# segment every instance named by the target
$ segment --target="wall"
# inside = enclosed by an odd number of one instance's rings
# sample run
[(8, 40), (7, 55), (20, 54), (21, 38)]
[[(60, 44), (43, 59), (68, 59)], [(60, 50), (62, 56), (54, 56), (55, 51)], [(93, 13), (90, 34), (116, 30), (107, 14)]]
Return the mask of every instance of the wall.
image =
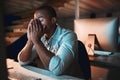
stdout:
[[(61, 26), (71, 30), (74, 30), (74, 21), (75, 17), (60, 17), (62, 18), (58, 18), (58, 22), (60, 26), (61, 24)], [(95, 18), (106, 17), (108, 16), (104, 13), (105, 14), (100, 14), (94, 15), (97, 17)], [(119, 17), (120, 19), (120, 13), (115, 13), (110, 16), (112, 17)], [(81, 14), (80, 19), (86, 18), (90, 18), (90, 15), (84, 16), (83, 14), (82, 16)], [(120, 32), (120, 27), (119, 29), (119, 34)], [(120, 23), (120, 20), (119, 21)], [(120, 24), (119, 23), (119, 25), (120, 25)]]
[(62, 18), (58, 18), (58, 24), (62, 27), (72, 30), (74, 30), (74, 17), (64, 17)]

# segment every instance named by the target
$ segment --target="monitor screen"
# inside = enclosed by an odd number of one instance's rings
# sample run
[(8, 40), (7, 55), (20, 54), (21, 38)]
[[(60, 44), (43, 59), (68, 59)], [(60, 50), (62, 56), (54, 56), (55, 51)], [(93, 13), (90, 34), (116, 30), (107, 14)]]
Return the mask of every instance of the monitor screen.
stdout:
[(99, 50), (108, 51), (109, 51), (113, 52), (117, 50), (118, 46), (118, 40), (119, 30), (118, 32), (119, 28), (118, 30), (119, 26), (119, 22), (117, 17), (108, 17), (110, 18), (106, 17), (108, 18), (98, 18), (86, 19), (82, 19), (74, 20), (74, 31), (76, 32), (78, 39), (79, 40), (83, 42), (85, 45), (86, 43), (89, 39), (88, 40), (88, 35), (92, 35), (93, 36), (94, 34), (95, 38), (95, 49)]

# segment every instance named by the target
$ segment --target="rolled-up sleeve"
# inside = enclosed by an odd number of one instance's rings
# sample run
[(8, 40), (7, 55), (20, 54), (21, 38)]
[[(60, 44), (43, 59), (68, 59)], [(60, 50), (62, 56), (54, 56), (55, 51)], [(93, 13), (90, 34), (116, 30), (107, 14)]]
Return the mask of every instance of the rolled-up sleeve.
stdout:
[(68, 67), (72, 62), (75, 56), (76, 50), (76, 36), (72, 34), (65, 34), (68, 35), (63, 38), (65, 39), (63, 39), (61, 44), (56, 54), (56, 55), (51, 58), (49, 66), (49, 70), (55, 74), (55, 75), (59, 75), (63, 73)]

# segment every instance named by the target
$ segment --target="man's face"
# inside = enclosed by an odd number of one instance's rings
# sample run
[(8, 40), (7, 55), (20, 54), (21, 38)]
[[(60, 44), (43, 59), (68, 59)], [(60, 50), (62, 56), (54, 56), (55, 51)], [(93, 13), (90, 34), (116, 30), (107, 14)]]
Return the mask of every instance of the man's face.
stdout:
[(38, 10), (40, 11), (35, 12), (34, 17), (34, 19), (36, 19), (40, 20), (42, 25), (43, 25), (43, 28), (45, 33), (49, 33), (50, 29), (51, 31), (52, 24), (53, 24), (51, 19), (53, 19), (48, 15), (47, 11), (43, 10)]

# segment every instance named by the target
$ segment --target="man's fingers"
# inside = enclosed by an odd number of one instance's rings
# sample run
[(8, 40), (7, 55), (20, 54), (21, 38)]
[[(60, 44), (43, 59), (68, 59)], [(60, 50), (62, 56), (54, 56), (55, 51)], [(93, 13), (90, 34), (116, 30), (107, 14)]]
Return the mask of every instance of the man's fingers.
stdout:
[(34, 19), (33, 24), (33, 29), (36, 31), (43, 31), (43, 27), (40, 21), (36, 19)]
[(31, 19), (28, 25), (28, 29), (31, 25), (32, 26), (33, 19)]
[(32, 26), (33, 19), (31, 19), (28, 25), (28, 31), (31, 32), (31, 28), (33, 25)]
[(34, 19), (34, 28), (37, 32), (38, 30), (38, 26), (37, 21), (38, 20)]
[(37, 20), (37, 24), (39, 25), (39, 28), (42, 32), (43, 30), (43, 25), (42, 25), (40, 20)]

